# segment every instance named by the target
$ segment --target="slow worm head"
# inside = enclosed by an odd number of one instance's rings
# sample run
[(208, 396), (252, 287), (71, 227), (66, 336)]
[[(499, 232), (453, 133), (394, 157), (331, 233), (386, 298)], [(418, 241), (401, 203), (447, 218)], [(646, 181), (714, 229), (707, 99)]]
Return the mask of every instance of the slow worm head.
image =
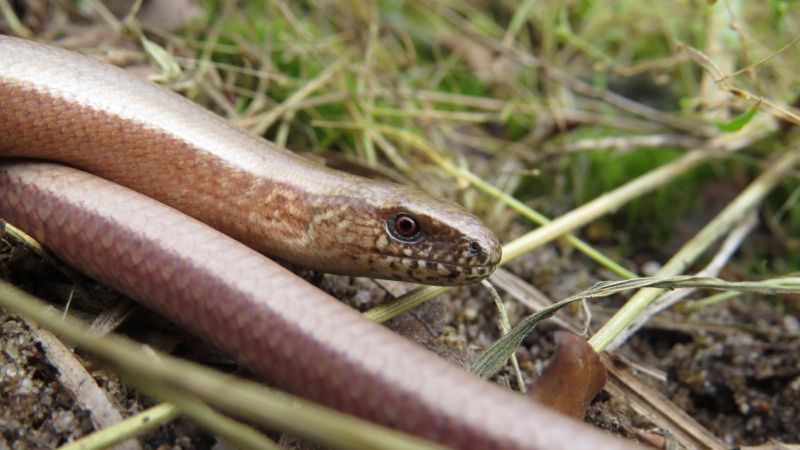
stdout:
[(117, 68), (74, 53), (20, 39), (0, 36), (0, 151), (3, 155), (48, 159), (83, 169), (153, 197), (222, 231), (262, 253), (306, 267), (327, 272), (437, 284), (461, 284), (485, 278), (492, 273), (501, 256), (499, 241), (479, 220), (456, 205), (431, 198), (412, 188), (348, 175), (327, 168), (232, 127), (228, 122), (178, 95), (141, 80)]

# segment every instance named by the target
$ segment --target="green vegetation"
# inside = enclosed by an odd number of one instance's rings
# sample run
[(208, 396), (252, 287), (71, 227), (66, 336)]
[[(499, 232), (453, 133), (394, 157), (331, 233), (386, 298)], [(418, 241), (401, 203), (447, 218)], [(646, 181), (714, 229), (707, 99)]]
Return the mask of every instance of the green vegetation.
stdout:
[[(511, 194), (554, 215), (570, 210), (702, 144), (712, 128), (723, 134), (742, 130), (757, 114), (776, 112), (755, 99), (763, 97), (770, 106), (791, 103), (798, 58), (789, 33), (779, 32), (797, 19), (791, 1), (711, 3), (702, 0), (660, 3), (582, 1), (566, 3), (558, 1), (489, 2), (454, 0), (433, 3), (414, 1), (291, 2), (249, 1), (236, 8), (225, 2), (204, 2), (209, 20), (169, 38), (172, 45), (187, 46), (197, 59), (208, 58), (215, 66), (216, 82), (233, 104), (220, 106), (218, 97), (208, 105), (235, 118), (239, 123), (295, 150), (320, 153), (341, 152), (367, 165), (389, 166), (413, 183), (442, 195), (464, 199), (463, 184), (455, 184), (413, 146), (375, 130), (378, 125), (413, 133), (445, 156), (494, 184), (503, 176), (516, 179), (506, 184), (521, 186)], [(740, 172), (758, 172), (760, 157), (742, 158), (695, 170), (621, 209), (603, 224), (613, 230), (614, 238), (603, 246), (623, 245), (623, 249), (658, 251), (686, 216), (697, 212), (706, 183), (728, 179), (744, 188)], [(645, 134), (697, 136), (696, 146), (668, 145), (591, 148), (591, 141), (613, 136), (623, 140)], [(685, 127), (659, 122), (608, 103), (602, 96), (614, 91), (638, 103), (665, 112)], [(201, 101), (208, 74), (187, 72)], [(480, 214), (490, 208), (488, 198), (471, 196), (469, 204)], [(291, 97), (322, 74), (327, 78), (301, 98)], [(790, 235), (799, 232), (788, 211), (780, 225)], [(585, 150), (562, 154), (559, 149), (584, 140)], [(737, 88), (748, 94), (742, 97), (714, 88), (714, 77), (722, 88)], [(575, 80), (589, 82), (600, 94), (576, 88)], [(507, 158), (516, 158), (521, 165), (496, 171)], [(281, 115), (269, 113), (278, 105), (284, 105)], [(735, 16), (736, 29), (729, 28), (731, 13)], [(704, 51), (713, 48), (720, 54), (709, 56)], [(722, 78), (715, 71), (734, 75)]]

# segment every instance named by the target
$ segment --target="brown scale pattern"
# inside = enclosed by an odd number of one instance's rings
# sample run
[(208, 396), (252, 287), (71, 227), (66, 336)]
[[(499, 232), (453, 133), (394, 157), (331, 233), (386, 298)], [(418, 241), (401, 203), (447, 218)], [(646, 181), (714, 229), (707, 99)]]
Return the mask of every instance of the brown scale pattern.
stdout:
[[(243, 360), (280, 386), (323, 404), (458, 448), (623, 448), (624, 444), (472, 376), (369, 321), (257, 253), (198, 222), (141, 195), (74, 169), (42, 163), (15, 163), (0, 168), (0, 214), (25, 229), (64, 260), (129, 295)], [(592, 437), (593, 442), (572, 440), (573, 436)]]
[[(230, 210), (252, 210), (253, 198), (264, 204), (283, 205), (281, 192), (287, 189), (262, 179), (254, 182), (247, 174), (226, 165), (222, 160), (195, 150), (189, 144), (158, 130), (145, 130), (140, 124), (68, 102), (35, 89), (4, 82), (0, 79), (0, 133), (10, 138), (0, 142), (0, 147), (5, 155), (31, 157), (56, 161), (74, 166), (130, 187), (179, 209), (197, 211), (198, 219), (216, 228), (228, 230), (230, 234), (264, 252), (280, 255), (284, 250), (269, 245), (276, 242), (290, 242), (305, 231), (303, 224), (309, 222), (311, 211), (300, 207), (279, 209), (279, 220), (270, 221), (272, 213), (261, 208), (255, 210), (267, 212), (266, 218), (260, 215), (248, 221)], [(253, 222), (269, 220), (268, 235), (256, 231)], [(87, 151), (98, 147), (101, 151)]]
[[(338, 181), (330, 182), (330, 170), (291, 157), (269, 162), (274, 172), (302, 174), (324, 188), (317, 187), (312, 194), (302, 183), (294, 185), (265, 177), (256, 177), (207, 151), (197, 142), (186, 142), (162, 130), (148, 128), (139, 123), (54, 95), (44, 89), (4, 80), (0, 71), (0, 135), (8, 137), (0, 142), (0, 150), (4, 155), (48, 159), (82, 169), (136, 190), (187, 213), (264, 253), (297, 264), (327, 272), (400, 279), (438, 284), (459, 284), (489, 276), (499, 258), (499, 252), (472, 258), (471, 263), (490, 266), (473, 268), (468, 262), (459, 263), (448, 278), (419, 264), (399, 270), (386, 266), (385, 255), (375, 252), (375, 241), (384, 231), (383, 220), (375, 214), (389, 215), (399, 207), (382, 198), (405, 197), (410, 205), (430, 203), (429, 209), (445, 215), (451, 209), (454, 223), (468, 221), (463, 228), (475, 228), (485, 246), (499, 248), (499, 243), (475, 218), (448, 205), (417, 198), (419, 193), (403, 186), (375, 182), (341, 174)], [(470, 240), (461, 235), (460, 228), (451, 227), (421, 213), (418, 218), (425, 220), (432, 239), (413, 248), (417, 258), (434, 258), (454, 264)], [(253, 140), (226, 126), (226, 130), (245, 144), (255, 145)], [(345, 253), (358, 256), (351, 265), (343, 265), (341, 256)], [(403, 246), (396, 244), (389, 248), (398, 255)], [(266, 141), (255, 141), (266, 151)], [(319, 219), (326, 212), (337, 213)]]
[[(307, 160), (262, 139), (241, 132), (216, 115), (171, 92), (141, 80), (113, 66), (66, 51), (0, 35), (0, 136), (0, 152), (6, 155), (43, 158), (78, 167), (156, 198), (214, 227), (264, 253), (317, 270), (363, 276), (396, 278), (433, 283), (458, 284), (488, 276), (500, 258), (500, 246), (495, 236), (476, 218), (451, 202), (438, 201), (408, 187), (343, 174)], [(426, 265), (398, 269), (388, 267), (387, 262), (399, 254), (377, 248), (376, 235), (384, 233), (387, 217), (400, 211), (416, 215), (425, 225), (425, 239), (412, 244), (403, 243), (402, 249), (412, 251), (417, 259), (426, 259), (449, 264), (448, 270), (429, 271)], [(347, 250), (359, 256), (343, 264), (342, 256)], [(469, 243), (479, 243), (483, 251), (475, 255)], [(329, 219), (315, 223), (321, 216)]]

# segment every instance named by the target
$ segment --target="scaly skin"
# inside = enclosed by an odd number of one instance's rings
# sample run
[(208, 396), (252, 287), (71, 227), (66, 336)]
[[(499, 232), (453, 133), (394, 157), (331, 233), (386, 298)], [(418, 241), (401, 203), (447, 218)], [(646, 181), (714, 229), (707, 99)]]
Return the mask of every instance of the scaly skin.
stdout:
[[(369, 321), (251, 249), (149, 197), (158, 198), (192, 214), (256, 248), (308, 266), (338, 272), (452, 283), (488, 276), (500, 256), (496, 239), (472, 217), (449, 204), (436, 202), (406, 188), (366, 181), (318, 167), (274, 146), (236, 131), (223, 121), (184, 100), (99, 63), (65, 52), (25, 41), (0, 37), (0, 150), (7, 155), (36, 157), (68, 163), (138, 189), (143, 195), (75, 169), (44, 163), (8, 163), (0, 167), (0, 215), (28, 232), (65, 261), (139, 301), (213, 343), (287, 390), (349, 413), (458, 448), (627, 448), (626, 444), (472, 376)], [(400, 210), (418, 215), (427, 234), (421, 245), (394, 244), (385, 233), (387, 216)], [(349, 251), (364, 251), (365, 256), (349, 256)], [(470, 250), (470, 242), (480, 245), (481, 251)]]
[(473, 449), (600, 449), (627, 448), (625, 443), (544, 408), (538, 404), (475, 377), (368, 320), (256, 252), (197, 221), (140, 194), (75, 169), (43, 163), (17, 163), (0, 165), (0, 215), (28, 232), (71, 265), (121, 291), (223, 349), (285, 389), (331, 407), (456, 448)]
[[(477, 281), (490, 275), (502, 256), (498, 240), (478, 219), (452, 203), (435, 200), (412, 188), (391, 183), (380, 182), (341, 173), (300, 157), (265, 140), (241, 132), (216, 115), (171, 92), (141, 80), (117, 68), (69, 52), (26, 41), (0, 36), (0, 136), (0, 151), (3, 155), (49, 159), (86, 170), (159, 200), (270, 256), (324, 272), (448, 285)], [(413, 243), (400, 242), (387, 229), (387, 221), (400, 212), (409, 213), (419, 221), (424, 234)]]

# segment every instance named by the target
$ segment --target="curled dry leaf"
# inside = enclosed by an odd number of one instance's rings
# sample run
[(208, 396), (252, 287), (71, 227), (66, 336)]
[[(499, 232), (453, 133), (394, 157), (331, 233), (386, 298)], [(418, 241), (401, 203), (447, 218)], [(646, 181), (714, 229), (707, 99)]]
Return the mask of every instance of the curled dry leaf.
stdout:
[(540, 375), (529, 387), (529, 394), (533, 399), (561, 412), (577, 418), (582, 419), (590, 402), (600, 391), (604, 387), (606, 380), (606, 370), (595, 351), (582, 337), (566, 331), (560, 331), (555, 334), (557, 346), (555, 354)]

